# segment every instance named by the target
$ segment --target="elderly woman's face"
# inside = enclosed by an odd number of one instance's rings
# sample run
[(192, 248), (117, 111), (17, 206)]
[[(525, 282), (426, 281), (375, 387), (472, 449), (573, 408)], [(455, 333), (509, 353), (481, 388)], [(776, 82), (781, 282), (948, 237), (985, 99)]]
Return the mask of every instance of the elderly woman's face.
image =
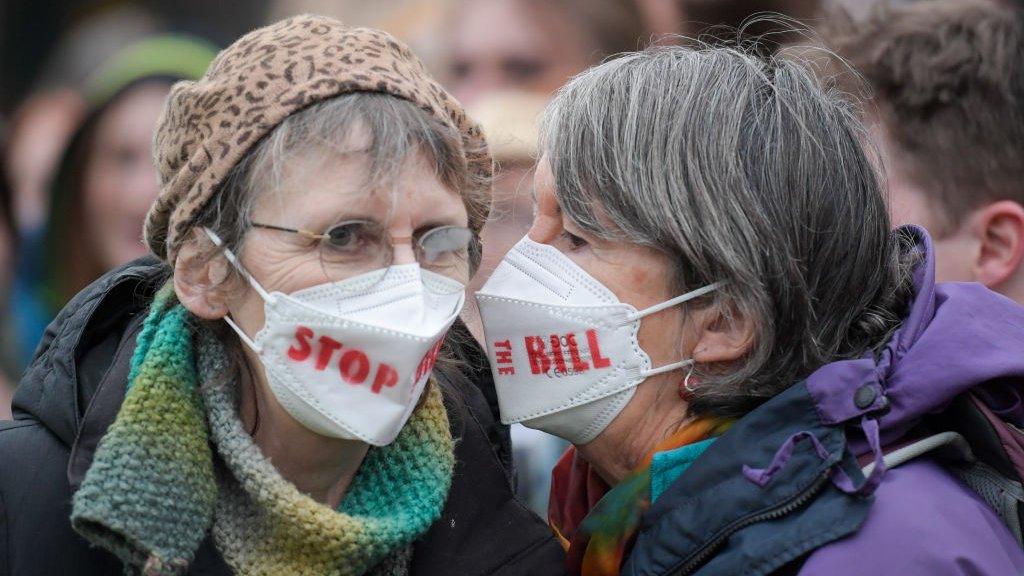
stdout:
[[(534, 181), (537, 198), (535, 218), (528, 236), (534, 241), (554, 246), (615, 294), (620, 301), (641, 309), (661, 303), (678, 295), (673, 290), (674, 269), (671, 260), (663, 253), (651, 248), (625, 242), (598, 238), (583, 231), (563, 215), (558, 202), (552, 173), (546, 158), (542, 158), (537, 167)], [(674, 414), (676, 420), (663, 422), (652, 421), (656, 406), (669, 402), (679, 403), (678, 384), (686, 375), (681, 370), (650, 377), (641, 384), (627, 406), (597, 438), (578, 449), (607, 480), (614, 482), (649, 450), (652, 439), (659, 441), (669, 429), (679, 424), (677, 410)], [(643, 318), (638, 335), (640, 345), (650, 357), (654, 367), (691, 357), (701, 323), (696, 314), (684, 315), (681, 307), (674, 307)], [(602, 458), (597, 452), (615, 454), (616, 458)]]
[[(319, 153), (315, 150), (307, 154), (295, 154), (285, 168), (279, 190), (264, 194), (254, 209), (251, 221), (263, 224), (320, 232), (346, 221), (368, 221), (377, 225), (389, 236), (393, 245), (392, 266), (417, 262), (413, 244), (424, 232), (445, 226), (468, 226), (467, 211), (459, 194), (447, 188), (437, 175), (433, 165), (420, 155), (411, 157), (399, 171), (394, 181), (383, 187), (366, 187), (366, 178), (370, 160), (362, 153)], [(322, 245), (301, 235), (254, 227), (247, 234), (241, 256), (242, 264), (266, 290), (287, 293), (342, 279), (346, 274), (344, 265), (326, 264)], [(263, 302), (253, 290), (247, 290), (229, 304), (230, 314), (246, 333), (255, 334), (264, 324)], [(465, 284), (469, 278), (468, 264), (438, 269), (424, 267)]]

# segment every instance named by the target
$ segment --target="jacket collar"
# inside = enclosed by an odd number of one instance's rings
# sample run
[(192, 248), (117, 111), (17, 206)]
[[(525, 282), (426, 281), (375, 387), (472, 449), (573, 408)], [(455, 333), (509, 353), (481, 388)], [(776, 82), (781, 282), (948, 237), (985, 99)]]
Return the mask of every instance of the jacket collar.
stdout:
[[(798, 383), (741, 419), (719, 439), (656, 501), (645, 515), (639, 536), (622, 572), (629, 576), (687, 574), (699, 569), (718, 574), (750, 573), (751, 567), (757, 565), (757, 573), (767, 573), (827, 542), (858, 530), (866, 515), (872, 499), (849, 494), (836, 487), (837, 476), (860, 477), (856, 461), (848, 450), (843, 429), (823, 424), (814, 409), (814, 402), (804, 383)], [(788, 445), (789, 452), (780, 466), (777, 448)], [(762, 470), (752, 470), (751, 466), (764, 466)]]
[(74, 297), (48, 326), (38, 347), (33, 361), (25, 373), (14, 397), (12, 405), (15, 419), (36, 418), (67, 446), (73, 445), (79, 433), (83, 416), (110, 364), (110, 356), (120, 346), (125, 327), (136, 314), (145, 310), (155, 291), (165, 277), (165, 267), (150, 256), (127, 264), (105, 275)]

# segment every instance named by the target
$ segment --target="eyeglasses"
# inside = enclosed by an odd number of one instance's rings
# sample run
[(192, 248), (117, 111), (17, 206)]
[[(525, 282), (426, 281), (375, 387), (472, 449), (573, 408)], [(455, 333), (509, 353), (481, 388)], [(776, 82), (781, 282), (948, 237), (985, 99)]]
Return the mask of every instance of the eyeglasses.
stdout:
[(423, 268), (442, 273), (464, 267), (468, 270), (470, 260), (478, 250), (471, 230), (465, 227), (453, 226), (443, 226), (431, 229), (413, 237), (405, 238), (392, 238), (386, 229), (376, 222), (365, 220), (350, 220), (335, 224), (323, 233), (262, 223), (253, 223), (252, 227), (300, 235), (318, 247), (323, 264), (333, 267), (332, 274), (348, 277), (390, 266), (393, 259), (395, 241), (411, 241), (416, 260)]

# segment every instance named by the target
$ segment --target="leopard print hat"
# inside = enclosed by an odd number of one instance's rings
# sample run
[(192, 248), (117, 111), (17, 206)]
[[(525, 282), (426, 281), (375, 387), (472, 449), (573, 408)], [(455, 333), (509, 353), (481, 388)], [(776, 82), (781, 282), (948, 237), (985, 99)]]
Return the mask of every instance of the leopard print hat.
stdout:
[[(437, 83), (410, 49), (383, 31), (349, 27), (334, 19), (304, 14), (252, 31), (221, 52), (200, 80), (180, 82), (173, 87), (158, 123), (154, 140), (154, 155), (160, 181), (161, 193), (147, 215), (144, 234), (149, 248), (159, 257), (173, 265), (177, 251), (196, 218), (233, 166), (243, 158), (250, 148), (288, 116), (322, 100), (353, 92), (384, 92), (410, 101), (460, 133), (466, 163), (473, 176), (469, 182), (490, 182), (492, 160), (479, 126), (467, 116), (460, 104)], [(489, 206), (469, 206), (470, 227), (478, 233), (487, 215)], [(483, 194), (462, 192), (466, 203), (490, 201), (490, 189)]]

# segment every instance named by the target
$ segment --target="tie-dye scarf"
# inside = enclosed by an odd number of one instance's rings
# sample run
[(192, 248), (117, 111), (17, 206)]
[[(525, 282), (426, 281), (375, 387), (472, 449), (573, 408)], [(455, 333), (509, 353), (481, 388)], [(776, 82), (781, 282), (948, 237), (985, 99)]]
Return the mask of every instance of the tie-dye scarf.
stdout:
[[(73, 502), (72, 524), (85, 538), (122, 558), (127, 573), (163, 575), (182, 574), (211, 529), (217, 548), (235, 572), (248, 575), (350, 575), (406, 573), (410, 543), (423, 534), (439, 516), (447, 497), (454, 463), (453, 443), (439, 388), (433, 385), (394, 443), (369, 450), (340, 507), (335, 511), (311, 499), (281, 477), (244, 431), (234, 406), (233, 381), (223, 379), (228, 374), (225, 350), (211, 334), (196, 329), (188, 313), (175, 301), (172, 290), (160, 292), (138, 340), (129, 378), (130, 386), (119, 414), (98, 447), (96, 456)], [(215, 465), (214, 449), (221, 455), (220, 465)]]
[(557, 465), (554, 475), (549, 513), (550, 524), (567, 552), (567, 564), (570, 574), (586, 576), (614, 576), (619, 574), (622, 565), (636, 537), (642, 515), (651, 504), (652, 462), (655, 454), (672, 450), (720, 435), (728, 429), (732, 420), (705, 418), (693, 421), (658, 445), (646, 458), (615, 487), (609, 488), (583, 460), (570, 448)]

